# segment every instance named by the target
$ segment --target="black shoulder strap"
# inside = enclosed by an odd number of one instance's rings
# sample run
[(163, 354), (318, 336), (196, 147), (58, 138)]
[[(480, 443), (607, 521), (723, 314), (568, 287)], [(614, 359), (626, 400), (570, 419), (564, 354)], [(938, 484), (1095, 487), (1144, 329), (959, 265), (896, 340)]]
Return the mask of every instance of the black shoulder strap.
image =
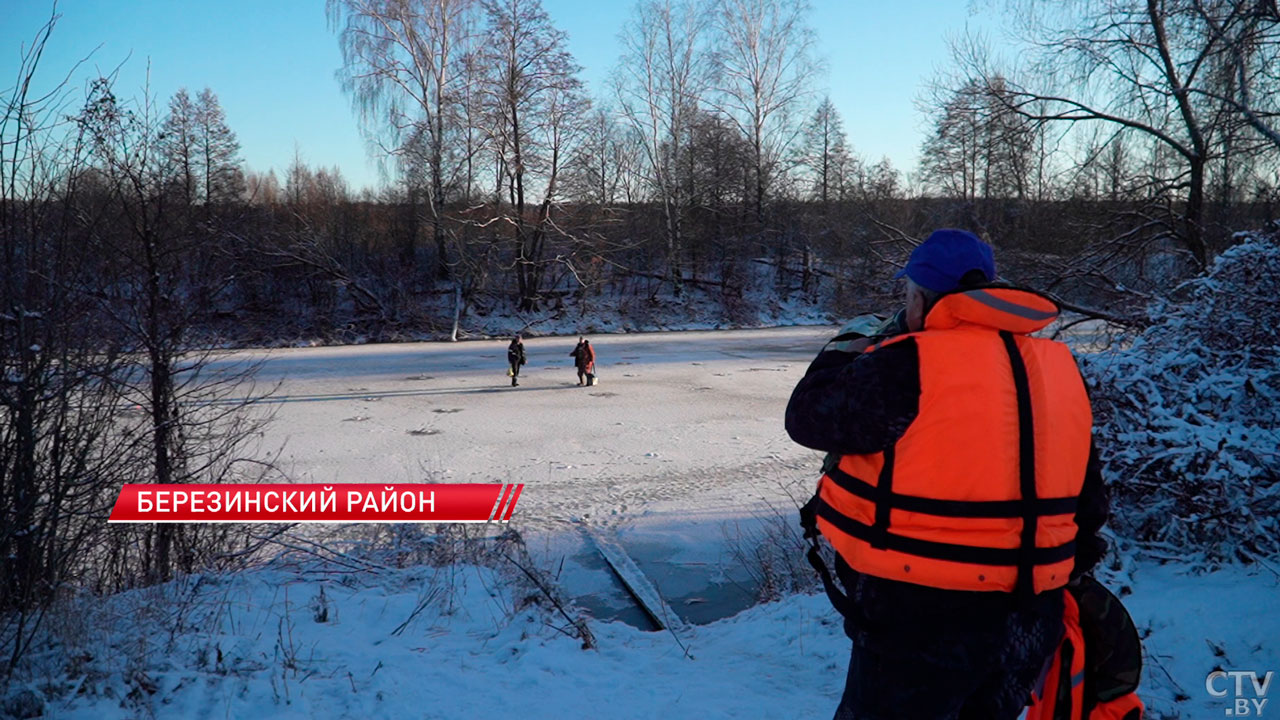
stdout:
[(843, 617), (848, 615), (849, 599), (837, 586), (833, 577), (822, 556), (817, 525), (817, 507), (822, 501), (816, 492), (812, 499), (800, 509), (800, 523), (804, 532), (803, 536), (811, 542), (806, 555), (807, 560), (819, 575), (824, 591), (832, 605)]
[(814, 540), (806, 555), (809, 562), (819, 575), (826, 595), (834, 608), (843, 616), (847, 616), (849, 608), (849, 599), (837, 586), (829, 569), (821, 556), (818, 542)]
[(1038, 520), (1035, 460), (1035, 436), (1029, 382), (1025, 362), (1012, 334), (1007, 331), (999, 331), (1009, 358), (1016, 392), (1019, 426), (1019, 480), (1023, 522), (1017, 567), (1016, 593), (1023, 598), (1034, 596), (1034, 571)]

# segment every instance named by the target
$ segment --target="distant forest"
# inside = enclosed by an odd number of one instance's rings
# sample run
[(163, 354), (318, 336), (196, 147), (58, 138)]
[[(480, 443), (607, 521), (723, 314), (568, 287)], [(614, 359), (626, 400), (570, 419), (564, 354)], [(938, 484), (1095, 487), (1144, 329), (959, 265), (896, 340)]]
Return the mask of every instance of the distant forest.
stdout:
[[(759, 264), (772, 265), (775, 295), (828, 303), (835, 315), (882, 306), (888, 271), (932, 227), (973, 228), (1000, 249), (1005, 276), (1058, 293), (1086, 312), (1131, 321), (1136, 303), (1203, 266), (1240, 231), (1269, 225), (1277, 209), (1276, 14), (1267, 2), (1087, 2), (1056, 9), (1032, 2), (1010, 16), (1030, 48), (1015, 67), (1001, 65), (979, 39), (956, 42), (955, 65), (921, 92), (931, 126), (918, 167), (907, 173), (857, 155), (835, 107), (814, 86), (822, 68), (804, 4), (774, 0), (642, 0), (619, 35), (621, 58), (602, 97), (588, 97), (563, 34), (536, 0), (330, 0), (326, 11), (345, 60), (339, 79), (389, 175), (381, 190), (352, 191), (339, 168), (310, 168), (299, 155), (282, 176), (244, 168), (235, 134), (211, 89), (156, 99), (144, 87), (126, 98), (110, 76), (92, 83), (82, 98), (69, 87), (36, 90), (29, 84), (52, 23), (38, 32), (4, 108), (1, 223), (10, 273), (5, 292), (18, 292), (17, 275), (52, 262), (58, 268), (46, 291), (73, 291), (85, 311), (114, 317), (99, 328), (146, 323), (133, 315), (143, 306), (163, 329), (191, 343), (264, 343), (275, 333), (331, 339), (454, 336), (467, 310), (539, 316), (571, 304), (606, 302), (619, 295), (682, 298), (690, 288), (736, 303)], [(137, 333), (121, 332), (123, 346), (139, 347)]]

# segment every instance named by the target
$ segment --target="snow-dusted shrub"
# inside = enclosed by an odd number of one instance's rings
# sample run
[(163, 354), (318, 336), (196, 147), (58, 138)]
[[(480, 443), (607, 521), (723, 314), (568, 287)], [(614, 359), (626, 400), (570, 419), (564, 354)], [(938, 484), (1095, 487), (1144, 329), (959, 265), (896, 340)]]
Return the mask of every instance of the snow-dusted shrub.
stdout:
[(1206, 558), (1218, 559), (1280, 552), (1280, 342), (1280, 245), (1274, 237), (1248, 235), (1220, 256), (1206, 273), (1181, 285), (1169, 299), (1149, 307), (1151, 323), (1127, 348), (1085, 359), (1094, 406), (1096, 434), (1107, 477), (1113, 481), (1113, 527), (1123, 535), (1182, 554), (1203, 552)]

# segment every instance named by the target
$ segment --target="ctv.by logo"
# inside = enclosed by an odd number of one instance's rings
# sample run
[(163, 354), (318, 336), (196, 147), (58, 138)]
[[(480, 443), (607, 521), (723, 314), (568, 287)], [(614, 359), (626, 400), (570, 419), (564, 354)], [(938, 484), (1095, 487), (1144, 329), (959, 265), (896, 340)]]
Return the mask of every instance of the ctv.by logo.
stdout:
[[(1261, 717), (1268, 702), (1266, 695), (1274, 673), (1269, 670), (1261, 679), (1254, 671), (1215, 671), (1208, 675), (1205, 682), (1206, 691), (1215, 698), (1226, 698), (1234, 688), (1232, 696), (1234, 706), (1225, 709), (1225, 716), (1242, 717)], [(1246, 677), (1251, 681), (1247, 685), (1244, 681)]]

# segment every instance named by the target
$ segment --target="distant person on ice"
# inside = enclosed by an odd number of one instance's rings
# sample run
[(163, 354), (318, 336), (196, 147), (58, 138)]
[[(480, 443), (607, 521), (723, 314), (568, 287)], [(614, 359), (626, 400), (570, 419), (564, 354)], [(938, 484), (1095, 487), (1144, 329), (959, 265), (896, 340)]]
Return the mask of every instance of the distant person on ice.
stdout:
[(1054, 321), (1060, 310), (1052, 300), (1034, 292), (997, 283), (992, 248), (968, 231), (939, 229), (913, 251), (900, 277), (906, 276), (905, 334), (843, 341), (821, 352), (793, 391), (786, 413), (786, 429), (796, 443), (830, 453), (815, 496), (800, 513), (809, 538), (824, 537), (835, 550), (837, 575), (847, 595), (837, 590), (816, 551), (810, 554), (854, 644), (837, 720), (1012, 720), (1020, 716), (1063, 633), (1064, 586), (1096, 565), (1107, 545), (1096, 534), (1108, 515), (1107, 499), (1091, 437), (1092, 414), (1085, 387), (1069, 348), (1058, 342), (1029, 336)]
[(574, 359), (578, 377), (578, 386), (584, 385), (584, 378), (589, 380), (593, 378), (595, 371), (595, 353), (588, 341), (580, 337), (577, 345), (571, 355)]
[(511, 384), (513, 387), (518, 386), (518, 376), (522, 365), (526, 364), (527, 360), (523, 343), (520, 335), (516, 334), (510, 344), (508, 350), (509, 374), (511, 378)]

